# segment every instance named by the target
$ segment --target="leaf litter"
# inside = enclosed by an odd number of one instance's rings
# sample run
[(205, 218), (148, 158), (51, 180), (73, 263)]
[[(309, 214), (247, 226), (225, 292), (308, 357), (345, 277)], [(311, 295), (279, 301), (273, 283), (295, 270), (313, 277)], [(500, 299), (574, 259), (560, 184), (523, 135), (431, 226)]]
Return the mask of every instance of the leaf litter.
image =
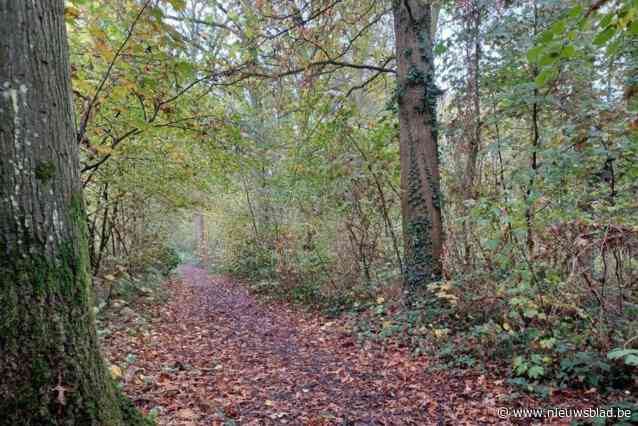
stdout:
[[(228, 277), (208, 275), (205, 270), (192, 266), (181, 266), (182, 279), (169, 281), (164, 285), (169, 293), (168, 303), (158, 304), (146, 299), (137, 303), (136, 308), (148, 321), (124, 324), (102, 337), (102, 347), (111, 363), (110, 371), (126, 393), (144, 413), (154, 415), (159, 425), (266, 425), (285, 424), (314, 426), (325, 425), (446, 425), (569, 424), (568, 419), (504, 420), (497, 416), (497, 408), (503, 406), (537, 407), (542, 406), (527, 395), (508, 403), (512, 392), (497, 375), (490, 377), (469, 371), (457, 372), (428, 370), (428, 359), (423, 356), (414, 357), (406, 347), (368, 342), (361, 344), (350, 334), (345, 322), (298, 310), (281, 303), (260, 303), (239, 283)], [(579, 394), (578, 405), (593, 406)]]

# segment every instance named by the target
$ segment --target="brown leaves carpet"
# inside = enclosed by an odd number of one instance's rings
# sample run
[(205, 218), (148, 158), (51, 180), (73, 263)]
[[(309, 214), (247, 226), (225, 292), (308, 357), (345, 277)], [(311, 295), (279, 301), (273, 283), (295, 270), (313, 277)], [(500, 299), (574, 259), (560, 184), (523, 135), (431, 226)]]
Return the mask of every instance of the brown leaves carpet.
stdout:
[(255, 300), (242, 285), (224, 277), (209, 277), (205, 271), (192, 266), (184, 266), (179, 269), (183, 279), (167, 283), (169, 299), (165, 304), (138, 304), (136, 309), (150, 319), (145, 329), (135, 332), (132, 324), (125, 325), (102, 341), (103, 347), (110, 362), (120, 367), (123, 389), (144, 412), (157, 412), (157, 422), (161, 425), (261, 425), (280, 424), (303, 425), (458, 425), (513, 424), (496, 416), (496, 407), (506, 404), (498, 402), (508, 391), (500, 381), (469, 373), (455, 376), (445, 372), (426, 372), (427, 360), (423, 357), (413, 358), (406, 348), (357, 343), (340, 320), (331, 321), (318, 315), (303, 313), (281, 304), (262, 304)]

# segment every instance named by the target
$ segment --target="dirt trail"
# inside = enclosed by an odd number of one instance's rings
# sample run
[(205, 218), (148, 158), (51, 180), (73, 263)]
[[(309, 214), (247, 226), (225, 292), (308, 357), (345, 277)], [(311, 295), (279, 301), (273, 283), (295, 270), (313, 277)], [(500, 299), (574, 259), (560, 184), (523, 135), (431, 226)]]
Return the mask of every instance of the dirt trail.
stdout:
[(360, 346), (339, 322), (294, 311), (284, 305), (259, 303), (239, 284), (225, 277), (209, 277), (206, 271), (192, 266), (182, 266), (179, 271), (183, 280), (169, 284), (170, 298), (168, 304), (140, 306), (154, 317), (147, 332), (132, 338), (122, 332), (114, 333), (105, 345), (110, 359), (116, 362), (134, 356), (134, 360), (123, 373), (124, 389), (143, 410), (161, 406), (158, 422), (166, 425), (277, 424), (310, 425), (368, 425), (385, 424), (452, 425), (509, 424), (496, 417), (494, 395), (504, 390), (482, 377), (452, 377), (443, 373), (426, 373), (426, 359), (411, 357), (405, 348), (389, 349), (374, 345)]

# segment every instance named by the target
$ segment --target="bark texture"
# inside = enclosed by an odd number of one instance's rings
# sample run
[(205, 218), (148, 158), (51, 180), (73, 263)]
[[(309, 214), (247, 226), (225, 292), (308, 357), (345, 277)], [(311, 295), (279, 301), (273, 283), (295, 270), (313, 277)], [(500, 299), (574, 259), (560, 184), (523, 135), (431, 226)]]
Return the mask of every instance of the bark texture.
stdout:
[(428, 1), (418, 0), (394, 0), (394, 23), (396, 40), (397, 74), (398, 83), (397, 92), (399, 108), (402, 207), (405, 253), (405, 278), (406, 290), (410, 294), (423, 285), (441, 278), (443, 241), (439, 165), (437, 140), (436, 101), (440, 93), (434, 83), (434, 72), (432, 46), (432, 7)]
[(479, 150), (481, 143), (481, 110), (479, 85), (481, 45), (480, 33), (481, 15), (480, 5), (476, 1), (471, 4), (471, 8), (465, 18), (465, 31), (469, 34), (466, 42), (467, 88), (467, 101), (463, 121), (464, 129), (463, 136), (467, 143), (468, 150), (463, 179), (463, 200), (461, 213), (463, 217), (463, 230), (464, 266), (466, 270), (470, 270), (473, 257), (471, 252), (470, 237), (473, 231), (472, 220), (467, 216), (469, 212), (465, 202), (475, 198), (475, 182), (477, 174), (477, 165)]
[(196, 211), (193, 216), (195, 231), (195, 249), (201, 262), (205, 265), (208, 264), (209, 259), (208, 246), (208, 235), (205, 218), (201, 211)]
[(0, 378), (0, 425), (119, 425), (140, 424), (143, 420), (130, 403), (118, 395), (101, 358), (95, 333), (84, 212), (79, 176), (78, 150), (76, 144), (69, 76), (68, 49), (64, 19), (64, 0), (0, 0), (0, 143)]

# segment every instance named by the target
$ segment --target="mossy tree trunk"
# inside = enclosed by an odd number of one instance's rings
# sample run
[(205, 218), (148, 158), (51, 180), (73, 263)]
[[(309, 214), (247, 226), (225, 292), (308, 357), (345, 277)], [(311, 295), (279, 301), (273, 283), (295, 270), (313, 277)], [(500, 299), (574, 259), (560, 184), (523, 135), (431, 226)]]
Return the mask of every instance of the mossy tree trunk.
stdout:
[(441, 260), (443, 243), (439, 165), (437, 141), (436, 102), (439, 92), (434, 83), (434, 73), (432, 43), (432, 7), (429, 1), (419, 0), (393, 0), (394, 24), (396, 40), (397, 76), (397, 92), (399, 108), (401, 185), (402, 189), (402, 212), (405, 253), (405, 283), (408, 296), (431, 281), (440, 280), (442, 273), (442, 264)]
[(0, 153), (0, 425), (124, 425), (140, 423), (141, 418), (129, 403), (117, 393), (101, 357), (96, 338), (91, 305), (91, 292), (83, 201), (78, 176), (79, 165), (70, 90), (68, 52), (64, 16), (64, 0), (0, 0)]

